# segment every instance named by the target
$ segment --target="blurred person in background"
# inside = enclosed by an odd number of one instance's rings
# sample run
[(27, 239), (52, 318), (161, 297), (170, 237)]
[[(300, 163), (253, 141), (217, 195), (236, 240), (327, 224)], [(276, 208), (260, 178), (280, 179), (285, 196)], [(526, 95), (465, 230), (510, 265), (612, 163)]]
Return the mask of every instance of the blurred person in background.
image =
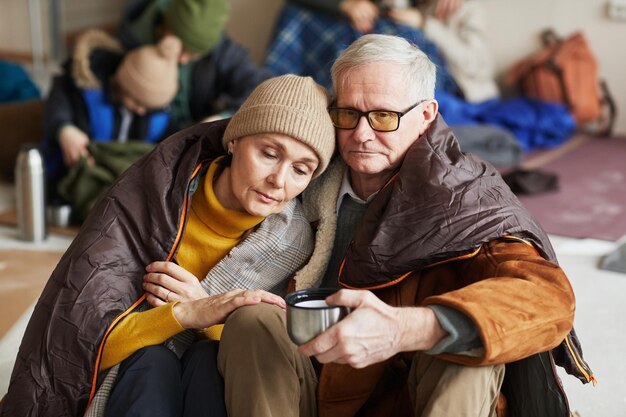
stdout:
[[(411, 4), (407, 1), (336, 0), (290, 0), (286, 4), (277, 21), (264, 65), (277, 74), (292, 73), (311, 76), (327, 88), (331, 89), (330, 68), (334, 61), (347, 46), (366, 33), (376, 33), (394, 35), (404, 38), (416, 45), (437, 65), (437, 89), (458, 95), (458, 88), (447, 68), (447, 64), (435, 43), (426, 37), (421, 29), (403, 23), (390, 18), (386, 13), (391, 8), (406, 8)], [(462, 6), (463, 0), (437, 0), (437, 13), (443, 20)]]
[(495, 64), (492, 52), (487, 44), (487, 31), (481, 1), (477, 0), (457, 1), (455, 7), (444, 9), (448, 12), (444, 16), (439, 9), (447, 2), (440, 0), (415, 0), (400, 8), (390, 7), (385, 10), (385, 15), (391, 20), (423, 31), (426, 37), (436, 45), (446, 61), (449, 70), (460, 90), (461, 96), (469, 102), (479, 102), (499, 97), (499, 89), (495, 80)]
[(271, 76), (270, 72), (254, 63), (246, 49), (231, 40), (224, 29), (229, 17), (230, 7), (228, 0), (129, 0), (122, 14), (117, 35), (124, 46), (129, 49), (142, 45), (155, 43), (165, 35), (172, 34), (181, 39), (183, 47), (179, 56), (179, 89), (171, 105), (171, 110), (175, 129), (181, 129), (211, 116), (226, 117), (232, 114), (259, 83)]
[[(79, 36), (71, 59), (66, 63), (62, 74), (54, 78), (44, 111), (45, 136), (42, 147), (46, 168), (49, 202), (57, 204), (59, 199), (81, 206), (84, 197), (75, 193), (97, 197), (101, 190), (97, 183), (89, 185), (85, 180), (88, 175), (84, 171), (95, 164), (101, 162), (99, 150), (115, 148), (114, 162), (127, 166), (149, 150), (153, 145), (174, 132), (170, 108), (170, 104), (178, 90), (178, 68), (177, 59), (182, 49), (180, 40), (172, 35), (162, 38), (158, 44), (145, 46), (126, 52), (120, 43), (114, 38), (100, 30), (89, 30)], [(80, 216), (82, 221), (89, 207), (73, 207), (85, 213)], [(71, 185), (59, 187), (69, 175)]]

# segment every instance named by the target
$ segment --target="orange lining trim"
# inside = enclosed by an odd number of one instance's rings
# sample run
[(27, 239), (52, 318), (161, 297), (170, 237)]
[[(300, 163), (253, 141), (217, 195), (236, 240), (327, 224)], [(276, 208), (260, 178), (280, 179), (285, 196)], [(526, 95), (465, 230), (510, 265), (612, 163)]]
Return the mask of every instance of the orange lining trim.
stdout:
[(503, 238), (515, 240), (525, 244), (533, 248), (537, 255), (541, 255), (535, 246), (530, 242), (525, 239), (512, 235), (504, 235)]
[[(367, 287), (354, 287), (341, 282), (342, 287), (343, 286), (350, 289), (371, 290), (379, 289), (389, 287), (394, 285), (400, 282), (410, 275), (413, 271), (410, 271), (392, 281), (383, 284)], [(342, 266), (343, 268), (343, 264), (342, 262)], [(340, 272), (341, 274), (341, 269)]]
[[(392, 286), (402, 281), (407, 277), (415, 271), (410, 271), (391, 281), (382, 284), (366, 287), (357, 287), (351, 286), (339, 281), (341, 285), (345, 287), (350, 289), (373, 290), (380, 289)], [(426, 266), (425, 268), (429, 268), (438, 265), (459, 260), (466, 259), (476, 256), (480, 250), (482, 245), (474, 251), (470, 253), (452, 258), (443, 260)], [(345, 257), (341, 264), (338, 274), (338, 281), (340, 277), (341, 277), (345, 262)]]
[(442, 260), (426, 266), (429, 268), (450, 262), (459, 260), (468, 259), (473, 257), (476, 256), (481, 249), (483, 245), (479, 245), (476, 250), (467, 254), (458, 256), (454, 258)]
[(594, 375), (588, 373), (583, 365), (581, 365), (580, 361), (583, 361), (581, 357), (580, 359), (577, 354), (571, 346), (570, 337), (568, 334), (565, 339), (566, 344), (572, 355), (576, 364), (579, 369), (583, 374), (588, 381), (593, 383), (594, 388), (598, 382)]
[[(143, 294), (140, 298), (114, 320), (105, 333), (99, 347), (95, 365), (94, 374), (92, 378), (92, 385), (85, 413), (88, 410), (95, 395), (99, 367), (101, 360), (102, 353), (106, 339), (117, 323), (129, 314), (146, 298), (146, 294)], [(182, 212), (179, 221), (179, 226), (174, 243), (165, 261), (170, 261), (172, 258), (182, 235), (184, 224), (184, 220), (186, 216), (189, 194), (185, 193)], [(201, 162), (194, 170), (190, 178), (189, 183), (193, 180), (200, 170), (203, 164)]]
[(96, 361), (96, 366), (93, 377), (92, 382), (92, 387), (90, 393), (89, 401), (87, 405), (87, 411), (95, 394), (95, 390), (97, 381), (98, 371), (101, 360), (102, 353), (106, 339), (117, 323), (129, 314), (134, 309), (146, 298), (146, 294), (144, 294), (130, 307), (115, 319), (106, 331), (102, 341), (99, 347), (97, 356)]
[[(345, 256), (338, 271), (338, 280), (343, 287), (352, 289), (374, 290), (392, 286), (400, 282), (415, 271), (410, 271), (391, 281), (386, 283), (368, 287), (354, 287), (341, 282), (339, 279), (341, 277), (345, 263)], [(478, 254), (482, 247), (480, 244), (473, 252), (458, 256), (453, 258), (447, 259), (430, 264), (424, 268), (428, 268), (455, 261), (472, 258)], [(523, 243), (533, 248), (537, 254), (539, 254), (538, 250), (531, 242), (513, 235), (506, 235), (501, 238), (513, 239)], [(398, 174), (396, 174), (385, 186), (385, 187), (395, 179)]]
[(383, 189), (390, 185), (398, 176), (399, 174), (399, 172), (398, 172), (392, 176), (382, 188)]

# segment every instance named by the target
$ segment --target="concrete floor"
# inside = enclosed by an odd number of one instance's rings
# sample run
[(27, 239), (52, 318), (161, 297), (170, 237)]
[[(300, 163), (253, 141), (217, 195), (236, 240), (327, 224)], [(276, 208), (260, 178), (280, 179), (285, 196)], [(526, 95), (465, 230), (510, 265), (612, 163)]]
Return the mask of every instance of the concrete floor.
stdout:
[[(615, 248), (616, 243), (589, 239), (581, 240), (550, 236), (560, 262), (570, 279), (577, 297), (577, 308), (575, 327), (583, 345), (586, 360), (594, 371), (599, 383), (595, 388), (589, 384), (583, 385), (576, 379), (560, 372), (572, 409), (578, 411), (582, 417), (615, 417), (626, 416), (626, 361), (622, 342), (626, 344), (626, 305), (623, 301), (626, 297), (626, 275), (599, 270), (596, 265), (601, 257)], [(9, 378), (19, 342), (30, 313), (30, 309), (22, 317), (0, 341), (0, 396), (6, 392)], [(38, 244), (25, 243), (17, 240), (14, 227), (0, 227), (0, 248), (37, 249), (53, 249), (64, 250), (71, 242), (70, 237), (50, 236), (44, 243)], [(12, 207), (14, 203), (12, 186), (0, 184), (0, 212)], [(6, 285), (11, 278), (0, 275), (0, 285)]]

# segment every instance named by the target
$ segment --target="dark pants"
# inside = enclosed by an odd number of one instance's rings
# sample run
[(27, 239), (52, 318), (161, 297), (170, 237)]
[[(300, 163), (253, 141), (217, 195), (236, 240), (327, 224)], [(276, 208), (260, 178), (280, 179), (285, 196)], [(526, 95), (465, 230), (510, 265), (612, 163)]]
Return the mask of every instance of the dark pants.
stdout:
[(224, 397), (224, 383), (216, 365), (219, 342), (201, 341), (193, 344), (185, 353), (181, 360), (167, 348), (160, 345), (147, 347), (138, 351), (122, 362), (118, 376), (107, 405), (106, 417), (132, 416), (169, 417), (177, 416), (192, 417), (198, 416), (209, 417), (226, 417)]

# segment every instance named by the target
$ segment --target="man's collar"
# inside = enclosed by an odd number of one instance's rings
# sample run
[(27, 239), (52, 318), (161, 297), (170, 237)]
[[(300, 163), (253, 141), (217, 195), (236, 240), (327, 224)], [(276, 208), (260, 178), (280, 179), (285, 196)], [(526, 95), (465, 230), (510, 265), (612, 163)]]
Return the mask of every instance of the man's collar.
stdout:
[(361, 199), (355, 192), (350, 182), (350, 170), (347, 166), (343, 175), (342, 182), (341, 186), (339, 190), (338, 197), (336, 205), (336, 213), (338, 213), (343, 197), (347, 194), (356, 202), (363, 204), (369, 203), (376, 196), (378, 192), (372, 194), (365, 200)]

